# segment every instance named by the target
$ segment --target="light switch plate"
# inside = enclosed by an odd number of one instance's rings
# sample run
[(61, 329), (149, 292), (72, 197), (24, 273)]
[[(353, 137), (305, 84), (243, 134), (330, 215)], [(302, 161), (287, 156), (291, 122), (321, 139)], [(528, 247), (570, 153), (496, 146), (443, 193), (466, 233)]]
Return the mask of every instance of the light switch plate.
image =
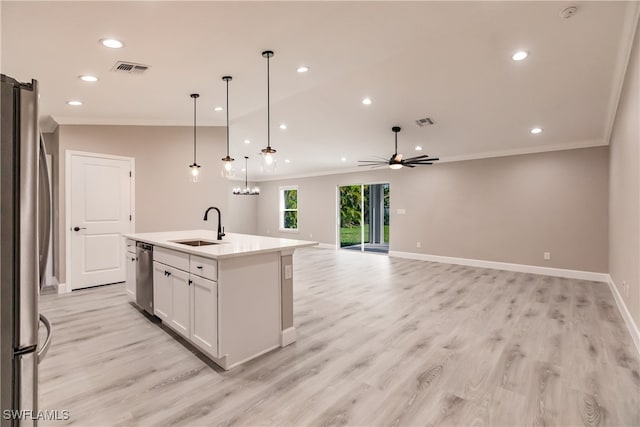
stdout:
[(290, 279), (292, 279), (292, 265), (285, 265), (285, 280)]
[(397, 214), (402, 215), (406, 214), (406, 209), (397, 209)]

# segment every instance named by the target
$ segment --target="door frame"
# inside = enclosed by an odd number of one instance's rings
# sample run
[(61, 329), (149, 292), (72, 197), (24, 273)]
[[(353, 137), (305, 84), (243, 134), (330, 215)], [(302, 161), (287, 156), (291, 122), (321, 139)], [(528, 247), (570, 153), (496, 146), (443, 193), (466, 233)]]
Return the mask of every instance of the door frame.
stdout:
[[(389, 209), (391, 213), (391, 180), (383, 180), (381, 181), (361, 181), (342, 183), (336, 185), (336, 196), (335, 225), (335, 250), (341, 249), (340, 244), (340, 217), (341, 219), (340, 212), (341, 207), (340, 204), (340, 187), (347, 186), (361, 186), (362, 189), (364, 185), (370, 185), (385, 184), (389, 185)], [(389, 240), (391, 240), (391, 214), (389, 220)], [(364, 232), (361, 229), (361, 241)], [(391, 251), (390, 247), (388, 251)]]
[[(135, 232), (135, 224), (136, 220), (135, 209), (135, 158), (123, 156), (72, 150), (65, 150), (65, 255), (65, 283), (64, 290), (61, 289), (58, 291), (71, 292), (73, 288), (71, 270), (71, 174), (72, 157), (76, 156), (91, 157), (112, 160), (124, 160), (129, 161), (131, 175), (129, 193), (130, 191), (130, 214), (132, 219), (130, 222), (129, 233)], [(123, 253), (126, 255), (126, 247)]]

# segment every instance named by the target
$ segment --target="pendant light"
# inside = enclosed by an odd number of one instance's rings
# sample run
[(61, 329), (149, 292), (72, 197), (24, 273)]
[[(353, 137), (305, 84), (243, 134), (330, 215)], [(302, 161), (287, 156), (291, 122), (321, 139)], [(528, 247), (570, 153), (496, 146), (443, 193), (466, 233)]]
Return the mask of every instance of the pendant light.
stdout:
[(261, 150), (261, 163), (263, 172), (271, 172), (275, 171), (276, 164), (275, 153), (277, 151), (270, 146), (270, 76), (269, 59), (275, 55), (273, 51), (268, 50), (262, 52), (262, 56), (267, 59), (267, 147)]
[(247, 162), (249, 157), (244, 156), (245, 162), (245, 184), (244, 188), (236, 187), (231, 190), (234, 195), (259, 195), (260, 191), (259, 187), (255, 186), (253, 188), (249, 188), (248, 183), (247, 177), (248, 171), (248, 164)]
[(230, 76), (225, 76), (221, 79), (226, 82), (226, 157), (222, 158), (223, 164), (223, 170), (222, 172), (224, 177), (230, 178), (235, 175), (234, 164), (233, 166), (234, 159), (230, 157), (229, 152), (230, 145), (229, 140), (229, 82), (233, 78)]
[(197, 99), (199, 96), (199, 94), (195, 93), (189, 96), (194, 100), (194, 123), (193, 127), (194, 149), (194, 160), (193, 164), (189, 165), (191, 172), (191, 180), (195, 183), (199, 182), (200, 177), (199, 173), (200, 165), (198, 165), (196, 160), (197, 154), (196, 128), (197, 107), (196, 106)]

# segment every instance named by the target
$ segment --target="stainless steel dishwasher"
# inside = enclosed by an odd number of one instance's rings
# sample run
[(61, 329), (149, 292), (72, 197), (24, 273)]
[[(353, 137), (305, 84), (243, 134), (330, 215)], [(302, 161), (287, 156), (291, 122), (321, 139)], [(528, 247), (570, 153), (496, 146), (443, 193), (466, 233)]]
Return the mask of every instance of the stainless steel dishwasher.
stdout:
[(151, 315), (154, 315), (153, 302), (153, 245), (142, 242), (137, 242), (136, 245), (137, 262), (136, 267), (136, 301), (137, 305)]

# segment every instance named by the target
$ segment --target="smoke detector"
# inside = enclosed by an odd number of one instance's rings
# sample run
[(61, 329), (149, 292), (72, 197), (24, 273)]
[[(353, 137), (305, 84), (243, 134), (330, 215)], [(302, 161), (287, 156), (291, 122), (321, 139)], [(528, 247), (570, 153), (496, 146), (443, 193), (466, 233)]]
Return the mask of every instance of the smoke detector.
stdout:
[(435, 124), (434, 123), (434, 122), (431, 118), (425, 117), (427, 118), (424, 118), (416, 120), (416, 123), (419, 127), (423, 127), (431, 125)]
[(571, 6), (564, 9), (560, 11), (560, 17), (565, 18), (563, 19), (568, 19), (574, 16), (577, 12), (578, 8), (575, 6)]
[(119, 61), (112, 67), (111, 71), (119, 73), (130, 74), (141, 74), (148, 70), (151, 66), (146, 65), (123, 61)]

